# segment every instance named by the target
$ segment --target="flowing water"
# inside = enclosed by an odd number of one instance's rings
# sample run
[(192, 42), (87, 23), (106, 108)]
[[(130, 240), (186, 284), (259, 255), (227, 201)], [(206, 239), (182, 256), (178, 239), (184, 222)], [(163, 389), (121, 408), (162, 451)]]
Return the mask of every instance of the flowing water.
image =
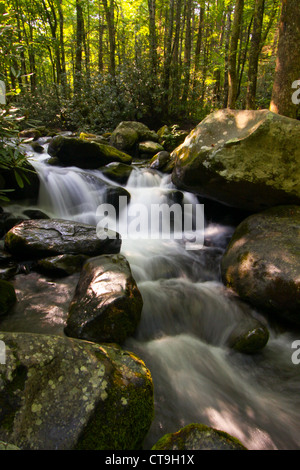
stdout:
[[(291, 346), (298, 334), (272, 327), (262, 315), (241, 302), (222, 285), (220, 277), (220, 262), (222, 254), (234, 230), (234, 226), (208, 222), (210, 215), (205, 212), (205, 246), (197, 250), (187, 250), (182, 239), (148, 238), (143, 234), (138, 238), (124, 237), (121, 252), (128, 260), (144, 301), (141, 321), (134, 337), (127, 340), (124, 348), (135, 352), (144, 360), (152, 375), (155, 393), (155, 417), (144, 447), (149, 449), (164, 433), (173, 432), (190, 423), (203, 423), (229, 433), (238, 438), (248, 449), (300, 449), (300, 365), (293, 364)], [(98, 205), (105, 202), (106, 185), (113, 183), (105, 178), (101, 172), (49, 166), (45, 154), (33, 154), (32, 162), (39, 173), (41, 187), (38, 207), (52, 217), (74, 220), (96, 225), (98, 221), (96, 213)], [(32, 309), (35, 294), (48, 299), (48, 305), (40, 306), (29, 326), (25, 308), (20, 310), (4, 325), (4, 329), (26, 330), (61, 334), (68, 303), (78, 278), (74, 276), (52, 283), (39, 278), (37, 274), (17, 276), (19, 293), (26, 288), (26, 279), (31, 296), (27, 303), (28, 309)], [(136, 164), (125, 188), (131, 195), (130, 209), (136, 203), (150, 209), (152, 205), (167, 202), (174, 192), (170, 177)], [(227, 341), (235, 326), (247, 321), (250, 317), (258, 318), (267, 324), (270, 332), (269, 342), (262, 352), (251, 356), (235, 352), (227, 346)], [(197, 200), (192, 194), (184, 193), (184, 203), (196, 204)], [(125, 230), (121, 213), (119, 233)], [(48, 290), (46, 296), (43, 283), (47, 284)]]

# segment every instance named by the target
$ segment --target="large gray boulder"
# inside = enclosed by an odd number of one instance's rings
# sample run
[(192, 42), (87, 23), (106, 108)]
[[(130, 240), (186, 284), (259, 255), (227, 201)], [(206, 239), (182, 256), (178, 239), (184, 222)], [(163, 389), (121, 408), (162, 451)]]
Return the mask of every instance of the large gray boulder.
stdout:
[(41, 258), (64, 254), (83, 254), (89, 256), (95, 256), (106, 253), (119, 253), (122, 242), (118, 233), (109, 230), (106, 232), (97, 228), (97, 232), (94, 226), (73, 221), (55, 219), (41, 220), (25, 220), (11, 229), (6, 235), (5, 240), (5, 246), (7, 250), (15, 256), (25, 259), (34, 258)]
[(133, 334), (139, 322), (143, 304), (142, 297), (133, 278), (129, 264), (125, 257), (120, 255), (104, 255), (89, 259), (83, 266), (73, 299), (70, 305), (65, 333), (70, 336), (96, 342), (108, 342), (123, 343), (127, 337)]
[(210, 427), (203, 424), (193, 423), (186, 426), (174, 433), (165, 434), (151, 449), (156, 451), (160, 450), (170, 450), (174, 451), (193, 450), (247, 450), (240, 441), (227, 433)]
[(175, 165), (172, 175), (172, 181), (180, 189), (187, 190), (232, 206), (255, 212), (274, 206), (282, 204), (300, 204), (300, 121), (275, 114), (267, 110), (251, 111), (242, 111), (225, 109), (215, 112), (208, 116), (192, 131), (181, 145), (170, 155), (175, 161)]
[(60, 135), (53, 138), (48, 147), (48, 152), (51, 157), (55, 157), (58, 159), (58, 163), (69, 166), (76, 166), (85, 169), (95, 169), (113, 162), (121, 162), (125, 164), (130, 164), (132, 161), (132, 157), (110, 145), (105, 144), (74, 137), (67, 137)]
[(74, 449), (93, 450), (125, 450), (140, 449), (153, 417), (153, 386), (150, 372), (138, 357), (113, 345), (99, 345), (61, 336), (21, 333), (0, 333), (0, 340), (5, 343), (6, 353), (6, 363), (0, 366), (0, 441), (7, 442), (24, 450), (70, 450)]
[(246, 218), (237, 228), (222, 259), (221, 268), (223, 281), (226, 286), (234, 290), (240, 297), (255, 307), (284, 320), (300, 325), (300, 206), (281, 206), (272, 208)]

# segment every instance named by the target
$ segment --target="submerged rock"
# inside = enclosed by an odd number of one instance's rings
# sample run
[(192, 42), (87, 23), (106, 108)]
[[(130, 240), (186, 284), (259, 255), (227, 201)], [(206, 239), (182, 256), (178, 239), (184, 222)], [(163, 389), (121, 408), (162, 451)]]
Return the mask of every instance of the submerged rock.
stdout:
[(51, 157), (57, 157), (62, 165), (75, 166), (85, 169), (96, 169), (112, 162), (121, 162), (126, 164), (130, 164), (132, 160), (131, 156), (121, 151), (110, 145), (92, 141), (88, 141), (83, 139), (72, 137), (65, 137), (60, 135), (53, 138), (51, 142), (49, 143), (48, 152)]
[(70, 336), (96, 342), (113, 342), (122, 344), (126, 338), (134, 333), (139, 322), (143, 303), (142, 298), (131, 272), (129, 264), (123, 255), (104, 255), (89, 259), (83, 267), (76, 289), (74, 297), (70, 305), (65, 333)]
[(65, 337), (26, 333), (1, 333), (0, 338), (6, 345), (6, 364), (0, 366), (0, 439), (24, 450), (70, 450), (75, 449), (94, 450), (127, 450), (140, 449), (153, 417), (153, 386), (150, 373), (143, 362), (133, 354), (113, 345), (99, 345)]
[(247, 450), (240, 441), (227, 433), (207, 426), (203, 424), (192, 423), (184, 427), (177, 432), (167, 434), (160, 439), (152, 448), (152, 450), (180, 450), (178, 451), (187, 450)]
[(89, 256), (95, 256), (105, 253), (117, 253), (120, 251), (121, 241), (119, 234), (109, 230), (101, 230), (90, 225), (77, 222), (57, 219), (45, 220), (26, 220), (14, 227), (6, 234), (5, 241), (6, 249), (15, 256), (23, 259), (34, 258), (42, 258), (62, 254), (83, 254)]
[(239, 111), (226, 109), (215, 112), (204, 119), (188, 136), (185, 140), (171, 155), (175, 160), (175, 165), (172, 175), (172, 181), (178, 188), (197, 193), (202, 196), (217, 200), (231, 206), (255, 212), (274, 206), (282, 204), (300, 204), (300, 196), (300, 125), (299, 121), (275, 114), (267, 110), (251, 111)]
[(237, 227), (222, 259), (221, 267), (223, 281), (225, 285), (233, 289), (240, 297), (254, 306), (280, 318), (300, 325), (300, 206), (281, 206), (272, 208), (247, 218)]

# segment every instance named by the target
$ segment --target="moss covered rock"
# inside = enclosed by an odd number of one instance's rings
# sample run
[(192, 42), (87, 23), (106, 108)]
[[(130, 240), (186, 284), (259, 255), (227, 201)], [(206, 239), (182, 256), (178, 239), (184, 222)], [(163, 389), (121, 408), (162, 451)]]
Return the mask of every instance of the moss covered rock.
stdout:
[(69, 336), (97, 342), (108, 342), (123, 343), (127, 337), (133, 334), (139, 322), (143, 303), (142, 298), (131, 272), (129, 264), (123, 255), (104, 255), (89, 259), (83, 267), (69, 311), (65, 333)]
[(112, 162), (120, 162), (130, 164), (132, 160), (131, 156), (121, 151), (110, 145), (74, 137), (65, 137), (60, 135), (53, 138), (49, 144), (48, 148), (48, 152), (51, 157), (57, 157), (62, 165), (75, 166), (85, 169), (96, 169)]
[(224, 284), (232, 289), (243, 299), (255, 307), (278, 317), (300, 325), (300, 206), (282, 206), (272, 208), (246, 218), (237, 228), (222, 259), (221, 267)]
[(148, 128), (145, 124), (135, 121), (122, 121), (111, 134), (110, 141), (113, 146), (122, 150), (127, 150), (131, 152), (134, 150), (137, 143), (142, 141), (149, 140), (156, 142), (158, 141), (158, 135), (153, 131)]
[(133, 167), (129, 165), (121, 163), (115, 162), (113, 162), (100, 169), (104, 176), (105, 176), (111, 180), (117, 182), (118, 184), (125, 185), (127, 182), (132, 171), (133, 171)]
[(11, 283), (7, 281), (2, 279), (1, 281), (0, 279), (0, 316), (5, 314), (9, 312), (10, 308), (13, 306), (17, 299), (13, 285)]
[(150, 373), (143, 362), (133, 354), (113, 345), (99, 345), (65, 337), (26, 333), (0, 333), (0, 339), (6, 344), (6, 365), (0, 365), (0, 440), (11, 443), (23, 450), (69, 450), (73, 449), (122, 450), (140, 449), (153, 417), (153, 386)]
[(186, 450), (247, 450), (239, 440), (226, 433), (202, 424), (191, 423), (178, 431), (178, 432), (166, 434), (152, 447), (152, 450), (177, 450), (181, 451)]
[(87, 224), (71, 221), (55, 219), (41, 220), (26, 220), (12, 228), (5, 236), (5, 246), (7, 250), (15, 256), (23, 259), (48, 257), (63, 254), (81, 254), (89, 256), (95, 256), (106, 253), (119, 253), (121, 245), (121, 240), (118, 234), (109, 230), (106, 232)]
[(153, 156), (159, 152), (163, 151), (164, 149), (162, 145), (157, 142), (150, 141), (148, 140), (149, 141), (144, 141), (139, 143), (139, 152), (140, 156), (152, 157)]
[(171, 159), (170, 154), (169, 152), (165, 151), (160, 151), (152, 157), (149, 163), (150, 164), (150, 168), (155, 169), (161, 171), (165, 173), (171, 173), (174, 167), (174, 160)]
[(190, 133), (182, 144), (172, 152), (171, 156), (175, 159), (175, 166), (172, 175), (172, 181), (180, 189), (184, 189), (221, 202), (228, 205), (255, 212), (274, 206), (282, 204), (300, 204), (300, 122), (265, 110), (253, 111), (242, 111), (225, 109), (213, 113), (206, 118)]

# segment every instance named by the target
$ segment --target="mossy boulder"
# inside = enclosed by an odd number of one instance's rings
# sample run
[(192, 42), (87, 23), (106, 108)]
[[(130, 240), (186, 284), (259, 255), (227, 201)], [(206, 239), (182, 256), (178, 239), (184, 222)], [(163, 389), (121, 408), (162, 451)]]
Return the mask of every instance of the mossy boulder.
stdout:
[(165, 173), (171, 173), (174, 167), (174, 160), (171, 159), (170, 154), (168, 151), (162, 150), (164, 151), (160, 151), (153, 156), (149, 162), (150, 168), (155, 169), (161, 171)]
[(0, 366), (0, 440), (16, 446), (23, 450), (71, 450), (75, 449), (94, 450), (136, 450), (141, 449), (144, 438), (148, 431), (153, 417), (153, 386), (150, 372), (139, 358), (115, 345), (100, 345), (61, 336), (24, 333), (0, 333), (0, 340), (4, 342), (6, 347), (6, 364)]
[(96, 169), (112, 162), (121, 162), (127, 164), (131, 164), (132, 160), (131, 156), (121, 151), (110, 145), (92, 141), (88, 141), (80, 138), (72, 137), (67, 137), (60, 135), (53, 138), (49, 144), (48, 148), (48, 152), (51, 157), (57, 157), (62, 165), (71, 166), (76, 166), (85, 169)]
[(121, 150), (126, 150), (132, 153), (135, 149), (137, 143), (147, 140), (158, 142), (158, 135), (153, 131), (148, 128), (145, 124), (135, 121), (122, 121), (116, 128), (112, 133), (110, 139), (110, 143), (117, 148)]
[(9, 282), (5, 280), (0, 280), (0, 316), (8, 313), (11, 308), (15, 303), (17, 300), (15, 291), (13, 285)]
[(112, 342), (121, 344), (135, 332), (140, 319), (143, 302), (142, 297), (133, 278), (129, 264), (125, 257), (121, 255), (105, 255), (91, 258), (83, 266), (73, 299), (70, 305), (65, 332), (69, 336), (96, 342)]
[(103, 174), (105, 176), (111, 180), (119, 184), (124, 185), (126, 184), (132, 171), (133, 171), (133, 167), (131, 165), (115, 162), (109, 164), (104, 167), (100, 168), (100, 170)]
[(269, 333), (268, 328), (264, 324), (257, 320), (251, 319), (248, 328), (243, 324), (236, 326), (231, 333), (228, 339), (228, 343), (229, 347), (230, 347), (238, 352), (248, 354), (253, 354), (261, 351), (265, 347), (268, 342), (269, 338)]
[(222, 259), (221, 268), (223, 282), (243, 299), (255, 307), (276, 317), (300, 325), (300, 206), (278, 206), (248, 217), (237, 227)]
[(33, 220), (25, 220), (11, 229), (5, 236), (5, 248), (16, 257), (23, 259), (42, 258), (63, 254), (81, 254), (89, 256), (95, 256), (106, 253), (117, 253), (120, 251), (121, 241), (119, 234), (110, 230), (106, 231), (94, 226), (73, 221), (55, 219), (43, 220)]
[(139, 143), (139, 155), (142, 157), (147, 157), (149, 158), (160, 152), (164, 150), (163, 146), (157, 142), (155, 142), (148, 140), (149, 141), (144, 141)]
[(212, 428), (203, 424), (192, 423), (184, 427), (177, 432), (167, 434), (160, 439), (152, 448), (153, 451), (168, 450), (178, 451), (191, 450), (247, 450), (246, 448), (239, 440), (225, 432)]
[(178, 188), (197, 193), (201, 196), (213, 199), (230, 206), (236, 207), (253, 212), (258, 212), (269, 207), (285, 204), (300, 204), (300, 121), (275, 114), (267, 110), (251, 111), (243, 111), (226, 109), (215, 112), (208, 116), (188, 135), (183, 143), (170, 154), (175, 160), (175, 165), (172, 174), (172, 181)]
[(160, 144), (168, 151), (171, 152), (178, 146), (183, 143), (189, 132), (184, 130), (179, 129), (179, 125), (175, 124), (171, 126), (163, 125), (157, 132), (159, 139)]

